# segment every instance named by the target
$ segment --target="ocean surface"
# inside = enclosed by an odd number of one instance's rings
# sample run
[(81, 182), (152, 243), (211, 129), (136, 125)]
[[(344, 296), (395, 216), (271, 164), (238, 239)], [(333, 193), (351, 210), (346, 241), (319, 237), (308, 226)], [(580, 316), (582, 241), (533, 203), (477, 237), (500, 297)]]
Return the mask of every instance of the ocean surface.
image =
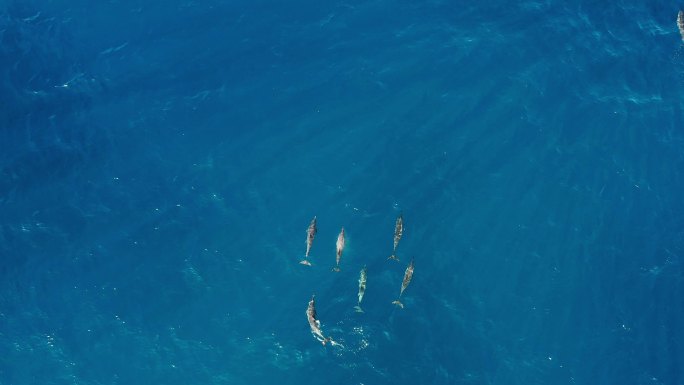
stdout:
[[(415, 1), (107, 0), (0, 0), (0, 384), (362, 384), (684, 384), (684, 47), (675, 22), (679, 4), (663, 1)], [(322, 331), (343, 346), (323, 345), (312, 336), (305, 312), (313, 294)], [(306, 229), (314, 215), (319, 225), (307, 267), (298, 263), (305, 254)], [(362, 314), (356, 312), (359, 272), (365, 264), (368, 274)], [(401, 297), (404, 309), (395, 306), (407, 264), (415, 259), (414, 277)], [(400, 262), (391, 261), (395, 220), (403, 214), (404, 232), (396, 252)], [(347, 236), (339, 273), (335, 273), (335, 241), (342, 226)]]

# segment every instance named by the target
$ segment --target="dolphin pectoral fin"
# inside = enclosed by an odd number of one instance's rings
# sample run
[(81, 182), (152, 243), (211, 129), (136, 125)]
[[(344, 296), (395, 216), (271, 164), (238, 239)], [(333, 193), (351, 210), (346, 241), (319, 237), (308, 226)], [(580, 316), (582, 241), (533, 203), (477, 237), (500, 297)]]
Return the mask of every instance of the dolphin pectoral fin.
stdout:
[(401, 300), (396, 300), (391, 303), (403, 309), (404, 307), (404, 305), (399, 301)]
[(311, 266), (312, 264), (307, 260), (305, 259), (301, 261), (298, 263), (300, 264), (308, 266)]

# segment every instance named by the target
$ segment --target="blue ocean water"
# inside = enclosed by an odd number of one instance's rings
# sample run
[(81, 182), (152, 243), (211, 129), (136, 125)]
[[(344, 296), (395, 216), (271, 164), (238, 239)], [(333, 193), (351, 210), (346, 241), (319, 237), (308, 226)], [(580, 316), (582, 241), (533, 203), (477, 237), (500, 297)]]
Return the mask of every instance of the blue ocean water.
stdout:
[[(428, 1), (153, 1), (16, 0), (0, 2), (0, 384), (684, 384), (684, 203), (684, 126), (683, 122), (684, 48), (676, 26), (677, 5), (670, 2)], [(311, 335), (304, 311), (314, 293), (322, 330), (345, 347), (323, 346)], [(305, 251), (306, 228), (314, 215), (319, 221), (309, 267), (299, 265)], [(415, 258), (415, 273), (402, 298), (404, 310), (393, 306), (409, 259)], [(397, 251), (401, 262), (390, 261), (395, 218), (403, 213), (405, 230)], [(368, 279), (362, 314), (355, 313), (359, 270), (366, 264)], [(348, 236), (339, 273), (334, 273), (336, 236), (343, 225)]]

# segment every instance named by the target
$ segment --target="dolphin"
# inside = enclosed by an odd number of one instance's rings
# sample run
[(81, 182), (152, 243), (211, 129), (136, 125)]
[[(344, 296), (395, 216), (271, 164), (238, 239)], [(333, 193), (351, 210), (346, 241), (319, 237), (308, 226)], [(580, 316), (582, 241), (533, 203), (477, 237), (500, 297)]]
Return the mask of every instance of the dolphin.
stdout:
[(311, 266), (311, 264), (308, 259), (314, 238), (317, 232), (316, 216), (314, 216), (306, 232), (307, 233), (306, 246), (306, 251), (304, 259), (299, 263), (304, 265)]
[(409, 284), (412, 278), (414, 269), (414, 259), (412, 258), (411, 262), (410, 262), (405, 271), (404, 277), (403, 279), (399, 297), (399, 298), (391, 303), (395, 304), (401, 308), (405, 307), (404, 306), (400, 301), (401, 296)]
[(397, 260), (398, 262), (398, 259), (395, 254), (396, 254), (396, 250), (400, 240), (403, 234), (403, 214), (400, 214), (398, 218), (396, 219), (394, 237), (394, 246), (392, 254), (388, 259)]
[(360, 306), (365, 293), (367, 276), (367, 270), (365, 265), (362, 270), (360, 272), (359, 281), (358, 298), (358, 302), (357, 306), (354, 307), (355, 311), (358, 312), (363, 313), (363, 311), (361, 307)]
[(345, 245), (345, 232), (343, 227), (341, 231), (338, 236), (336, 244), (336, 265), (332, 270), (336, 272), (340, 271), (339, 265), (341, 258)]
[(344, 347), (335, 341), (330, 337), (325, 337), (320, 327), (321, 323), (316, 317), (315, 300), (315, 295), (312, 295), (312, 297), (308, 304), (306, 312), (307, 318), (311, 331), (312, 335), (320, 342), (324, 345), (328, 342), (330, 342), (332, 346), (337, 346)]

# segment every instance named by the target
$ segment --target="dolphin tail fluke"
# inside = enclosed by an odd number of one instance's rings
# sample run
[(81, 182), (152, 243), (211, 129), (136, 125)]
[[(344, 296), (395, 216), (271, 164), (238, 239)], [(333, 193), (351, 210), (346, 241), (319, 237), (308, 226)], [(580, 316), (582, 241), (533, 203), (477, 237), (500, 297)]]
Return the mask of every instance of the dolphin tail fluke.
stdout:
[(312, 264), (306, 259), (303, 260), (298, 263), (304, 265), (308, 266), (311, 266)]
[(392, 260), (399, 261), (399, 259), (395, 256), (397, 255), (392, 254), (389, 258), (388, 256), (388, 260)]
[(363, 309), (359, 306), (355, 306), (354, 308), (357, 313), (364, 313)]
[(332, 271), (336, 272), (340, 272), (340, 268), (337, 266), (333, 268), (332, 267)]
[(404, 307), (404, 306), (400, 301), (399, 299), (396, 300), (391, 303), (403, 309)]

